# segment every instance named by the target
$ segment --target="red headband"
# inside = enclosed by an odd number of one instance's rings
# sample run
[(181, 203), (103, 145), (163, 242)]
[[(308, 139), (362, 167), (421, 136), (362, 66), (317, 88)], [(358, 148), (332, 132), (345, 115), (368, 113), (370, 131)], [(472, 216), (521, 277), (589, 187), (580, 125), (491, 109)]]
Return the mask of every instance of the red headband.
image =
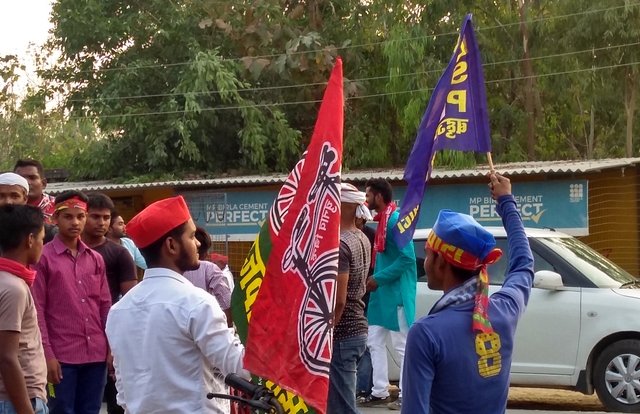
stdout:
[(86, 212), (87, 210), (87, 204), (83, 201), (76, 197), (69, 199), (56, 204), (55, 205), (55, 212), (59, 212), (59, 211), (71, 208), (77, 208), (82, 210)]

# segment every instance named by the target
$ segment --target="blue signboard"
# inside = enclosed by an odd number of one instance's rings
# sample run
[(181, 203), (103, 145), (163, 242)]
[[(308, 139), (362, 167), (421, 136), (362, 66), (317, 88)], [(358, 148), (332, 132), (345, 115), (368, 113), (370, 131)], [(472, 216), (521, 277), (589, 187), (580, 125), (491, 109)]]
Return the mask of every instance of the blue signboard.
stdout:
[[(573, 181), (523, 182), (513, 184), (513, 192), (521, 215), (526, 227), (539, 228), (552, 228), (576, 236), (588, 235), (588, 180)], [(441, 209), (448, 209), (470, 215), (483, 225), (490, 226), (501, 226), (501, 220), (496, 210), (496, 203), (491, 197), (486, 184), (466, 184), (464, 185), (433, 185), (428, 188), (422, 207), (417, 228), (430, 228), (436, 220), (438, 213)], [(405, 187), (394, 187), (394, 197), (400, 204), (404, 194)]]
[[(588, 235), (588, 181), (584, 180), (566, 181), (526, 182), (513, 184), (513, 191), (526, 227), (541, 228), (549, 227), (576, 236)], [(205, 227), (214, 237), (227, 235), (228, 241), (253, 241), (257, 235), (277, 194), (276, 190), (256, 191), (241, 191), (197, 193), (183, 193), (197, 225)], [(429, 187), (422, 208), (417, 228), (430, 228), (435, 221), (438, 213), (442, 209), (449, 209), (471, 215), (480, 223), (487, 226), (501, 226), (501, 221), (496, 210), (496, 204), (491, 198), (486, 184), (461, 184), (459, 185), (433, 185)], [(394, 198), (400, 207), (406, 191), (406, 186), (395, 186), (394, 191)]]
[(242, 191), (218, 192), (214, 190), (210, 192), (189, 192), (181, 193), (188, 205), (193, 218), (197, 226), (205, 227), (216, 240), (222, 239), (218, 236), (228, 235), (227, 241), (253, 241), (257, 235), (262, 225), (268, 216), (269, 210), (277, 195), (277, 191), (273, 190), (269, 191)]

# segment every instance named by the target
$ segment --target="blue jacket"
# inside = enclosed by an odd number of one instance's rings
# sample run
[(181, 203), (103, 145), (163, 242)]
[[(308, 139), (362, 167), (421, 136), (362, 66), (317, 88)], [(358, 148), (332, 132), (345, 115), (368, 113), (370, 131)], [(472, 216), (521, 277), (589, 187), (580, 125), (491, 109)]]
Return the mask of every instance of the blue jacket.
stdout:
[(401, 250), (397, 247), (392, 234), (399, 217), (399, 212), (395, 211), (390, 217), (387, 224), (387, 235), (385, 251), (377, 254), (373, 277), (378, 285), (378, 289), (370, 294), (367, 314), (369, 325), (382, 326), (390, 330), (399, 331), (398, 316), (398, 306), (403, 306), (407, 321), (407, 326), (411, 326), (415, 317), (415, 305), (417, 280), (416, 265), (416, 258), (413, 243), (409, 243)]
[(510, 257), (508, 274), (502, 288), (489, 298), (488, 315), (494, 330), (494, 334), (477, 334), (471, 329), (474, 302), (470, 301), (457, 306), (450, 306), (420, 319), (410, 329), (406, 345), (403, 384), (402, 414), (426, 414), (505, 413), (509, 387), (509, 378), (517, 323), (527, 305), (533, 280), (533, 257), (514, 198), (510, 195), (499, 197), (498, 209), (507, 233)]

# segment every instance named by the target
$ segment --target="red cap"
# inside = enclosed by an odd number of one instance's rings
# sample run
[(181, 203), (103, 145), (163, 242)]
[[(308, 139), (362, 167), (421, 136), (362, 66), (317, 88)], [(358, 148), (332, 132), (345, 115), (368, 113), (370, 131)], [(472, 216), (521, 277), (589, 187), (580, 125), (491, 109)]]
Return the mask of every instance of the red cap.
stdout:
[(211, 260), (214, 261), (221, 261), (226, 264), (227, 262), (228, 264), (228, 257), (217, 253), (212, 253), (211, 256)]
[(150, 245), (172, 230), (188, 221), (191, 217), (187, 204), (182, 196), (178, 196), (161, 200), (151, 204), (129, 221), (126, 227), (127, 234), (134, 242), (138, 248), (143, 248)]

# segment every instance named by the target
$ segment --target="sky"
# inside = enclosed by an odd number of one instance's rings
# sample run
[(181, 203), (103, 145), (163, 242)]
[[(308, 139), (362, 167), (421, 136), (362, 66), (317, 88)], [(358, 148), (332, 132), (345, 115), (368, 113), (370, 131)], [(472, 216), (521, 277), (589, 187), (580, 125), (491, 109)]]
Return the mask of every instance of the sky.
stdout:
[(0, 55), (13, 54), (24, 56), (30, 42), (41, 44), (45, 42), (50, 28), (49, 17), (51, 6), (51, 0), (0, 0)]
[(11, 54), (16, 54), (27, 67), (28, 72), (33, 72), (33, 66), (27, 51), (30, 42), (41, 46), (46, 40), (52, 24), (48, 21), (51, 8), (51, 0), (0, 0), (0, 56)]

